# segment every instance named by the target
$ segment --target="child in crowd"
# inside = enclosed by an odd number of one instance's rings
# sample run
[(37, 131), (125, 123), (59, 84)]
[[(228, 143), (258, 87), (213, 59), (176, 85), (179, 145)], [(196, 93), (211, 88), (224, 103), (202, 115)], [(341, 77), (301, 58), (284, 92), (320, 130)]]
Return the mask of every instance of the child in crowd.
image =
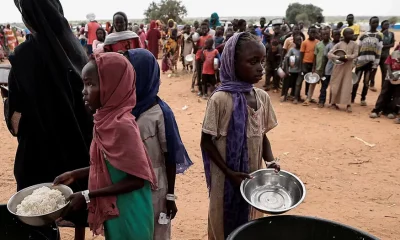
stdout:
[[(283, 85), (281, 97), (281, 102), (283, 102), (287, 100), (288, 90), (294, 86), (298, 79), (298, 78), (302, 78), (301, 73), (301, 65), (300, 56), (301, 54), (300, 49), (302, 41), (302, 38), (300, 34), (298, 34), (294, 36), (294, 43), (295, 47), (290, 49), (289, 50), (285, 58), (285, 71), (287, 76), (286, 77), (283, 81)], [(293, 88), (291, 92), (295, 91)]]
[(153, 169), (156, 174), (158, 189), (152, 192), (153, 200), (155, 228), (154, 231), (154, 240), (164, 240), (171, 239), (171, 222), (164, 224), (157, 223), (160, 217), (164, 212), (170, 220), (174, 219), (177, 212), (177, 208), (175, 202), (175, 182), (176, 174), (185, 172), (192, 164), (192, 163), (182, 142), (174, 115), (170, 107), (162, 100), (157, 96), (160, 85), (160, 70), (157, 61), (149, 51), (142, 49), (136, 49), (127, 51), (126, 55), (135, 69), (136, 77), (136, 88), (137, 102), (131, 113), (135, 116), (139, 127), (142, 140), (146, 148), (152, 163)]
[[(331, 107), (335, 109), (339, 109), (338, 104), (343, 104), (347, 105), (346, 112), (351, 113), (352, 111), (351, 104), (352, 78), (353, 60), (357, 58), (359, 46), (354, 40), (354, 31), (350, 28), (346, 28), (343, 32), (344, 39), (338, 43), (332, 48), (328, 54), (328, 58), (332, 60), (339, 60), (345, 63), (341, 65), (334, 65), (330, 84), (330, 101)], [(346, 56), (338, 56), (333, 53), (338, 49), (344, 50), (346, 52)]]
[(187, 72), (189, 72), (189, 67), (191, 73), (193, 70), (193, 62), (187, 62), (186, 60), (186, 56), (191, 55), (193, 51), (193, 44), (191, 29), (190, 25), (185, 25), (184, 29), (183, 30), (182, 38), (181, 43), (182, 41), (181, 51), (181, 55), (182, 61)]
[(246, 20), (242, 19), (241, 18), (238, 22), (238, 32), (245, 32), (247, 28), (247, 24)]
[[(266, 50), (267, 54), (265, 63), (266, 67), (265, 71), (266, 77), (265, 84), (264, 86), (266, 91), (270, 90), (272, 84), (273, 92), (275, 93), (279, 91), (280, 79), (278, 75), (276, 70), (280, 65), (282, 61), (282, 49), (283, 43), (282, 39), (281, 24), (274, 24), (273, 27), (274, 34), (268, 34), (268, 41), (266, 45)], [(271, 78), (274, 80), (271, 82)]]
[(85, 102), (91, 110), (96, 111), (94, 115), (94, 132), (92, 144), (90, 150), (90, 167), (79, 169), (62, 174), (54, 180), (54, 184), (70, 184), (78, 179), (89, 176), (89, 190), (72, 194), (69, 198), (71, 210), (75, 210), (88, 207), (89, 213), (88, 221), (90, 228), (95, 235), (104, 234), (107, 239), (131, 239), (133, 235), (137, 240), (148, 240), (153, 238), (154, 228), (154, 219), (151, 188), (156, 189), (156, 181), (151, 162), (140, 137), (140, 132), (134, 117), (131, 113), (136, 104), (135, 83), (135, 73), (131, 64), (123, 55), (116, 53), (104, 53), (95, 55), (93, 59), (83, 68), (82, 75), (84, 86), (83, 93)]
[(94, 40), (92, 45), (93, 51), (93, 52), (97, 51), (96, 52), (102, 51), (100, 50), (104, 48), (103, 47), (106, 35), (106, 31), (102, 28), (98, 28), (96, 31), (96, 35), (97, 39)]
[(215, 41), (211, 38), (210, 38), (206, 40), (206, 41), (203, 53), (202, 54), (203, 69), (202, 70), (202, 87), (203, 99), (207, 99), (208, 97), (208, 85), (210, 85), (214, 86), (216, 83), (215, 73), (214, 62), (214, 58), (220, 59), (220, 56), (219, 51), (213, 48), (214, 42)]
[[(316, 73), (321, 77), (319, 78), (323, 78), (325, 68), (324, 59), (324, 54), (325, 48), (330, 42), (330, 30), (326, 29), (321, 30), (321, 41), (317, 43), (315, 47), (314, 54), (314, 61), (313, 65), (312, 72)], [(314, 83), (310, 85), (306, 101), (302, 104), (307, 107), (310, 103), (312, 99), (315, 88), (317, 84), (318, 83)]]
[(332, 37), (333, 41), (329, 42), (330, 43), (325, 46), (324, 53), (323, 61), (324, 75), (321, 84), (320, 94), (319, 98), (319, 102), (318, 106), (322, 109), (325, 105), (327, 93), (327, 89), (329, 85), (333, 68), (333, 64), (332, 60), (328, 59), (328, 54), (334, 46), (335, 45), (340, 42), (341, 33), (339, 29), (337, 29), (332, 31)]
[(224, 31), (223, 27), (220, 26), (216, 28), (215, 42), (215, 46), (218, 46), (224, 42)]
[[(197, 77), (198, 95), (198, 96), (202, 96), (208, 93), (203, 93), (202, 86), (202, 70), (203, 66), (202, 53), (204, 49), (206, 40), (214, 37), (210, 35), (209, 34), (209, 25), (206, 21), (201, 24), (201, 35), (199, 40), (195, 46), (194, 51), (195, 49), (196, 55), (196, 68), (195, 66)], [(194, 90), (192, 86), (192, 88), (192, 93)]]
[(162, 63), (162, 69), (163, 73), (168, 72), (166, 71), (171, 70), (173, 75), (177, 70), (177, 63), (179, 59), (178, 57), (179, 55), (179, 46), (177, 40), (177, 29), (172, 29), (171, 34), (171, 35), (168, 39), (164, 47), (164, 57)]
[[(302, 42), (301, 49), (300, 48), (301, 53), (300, 57), (302, 65), (302, 75), (304, 75), (310, 72), (312, 72), (315, 55), (314, 54), (316, 45), (320, 41), (316, 39), (318, 32), (316, 28), (316, 27), (311, 26), (309, 30), (309, 38), (306, 40)], [(300, 94), (303, 81), (303, 77), (300, 77), (296, 83), (296, 92), (295, 99), (294, 103), (298, 103), (298, 102), (301, 98)], [(307, 82), (306, 85), (305, 94), (308, 95), (309, 88), (309, 84)], [(305, 105), (309, 105), (310, 100), (307, 98), (306, 102), (305, 100)]]
[[(400, 103), (400, 80), (399, 75), (395, 75), (392, 73), (400, 71), (400, 44), (388, 57), (385, 63), (387, 71), (387, 76), (385, 80), (383, 80), (383, 87), (381, 92), (377, 100), (375, 107), (370, 115), (371, 118), (376, 118), (380, 116), (381, 112), (385, 115), (390, 119), (394, 119), (399, 111)], [(395, 123), (400, 124), (400, 118), (397, 118)]]
[(372, 17), (369, 22), (370, 26), (370, 30), (360, 37), (359, 50), (359, 55), (356, 62), (356, 73), (358, 77), (358, 81), (353, 85), (352, 96), (352, 103), (354, 103), (357, 93), (360, 81), (363, 76), (363, 86), (361, 96), (361, 106), (367, 106), (366, 99), (367, 94), (369, 89), (370, 81), (374, 71), (376, 71), (379, 64), (383, 46), (383, 34), (376, 29), (379, 25), (379, 17)]
[(267, 167), (274, 168), (278, 171), (279, 167), (274, 161), (270, 143), (266, 135), (270, 130), (277, 126), (276, 116), (268, 94), (264, 91), (252, 86), (261, 80), (263, 76), (263, 62), (265, 58), (265, 48), (256, 36), (247, 32), (235, 34), (228, 42), (221, 58), (221, 80), (222, 84), (209, 99), (203, 124), (201, 144), (206, 178), (210, 199), (208, 219), (208, 239), (215, 240), (226, 239), (233, 230), (251, 220), (263, 216), (263, 214), (250, 207), (241, 195), (239, 187), (243, 179), (250, 178), (249, 173), (263, 168), (263, 159), (267, 162)]

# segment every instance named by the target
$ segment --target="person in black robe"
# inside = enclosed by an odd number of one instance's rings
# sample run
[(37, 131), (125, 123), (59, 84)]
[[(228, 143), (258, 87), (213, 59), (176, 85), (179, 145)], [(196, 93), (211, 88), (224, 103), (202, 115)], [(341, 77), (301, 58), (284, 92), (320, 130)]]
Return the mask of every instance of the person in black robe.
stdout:
[[(9, 77), (9, 88), (8, 97), (5, 101), (5, 118), (10, 131), (18, 140), (18, 146), (15, 159), (14, 170), (18, 191), (29, 186), (42, 183), (51, 182), (59, 175), (65, 172), (89, 166), (89, 150), (92, 137), (92, 129), (91, 116), (86, 108), (82, 96), (83, 84), (81, 78), (81, 70), (88, 61), (86, 53), (70, 29), (69, 25), (63, 14), (63, 10), (59, 0), (14, 0), (17, 7), (21, 13), (24, 23), (32, 33), (32, 37), (17, 47), (15, 52), (9, 59), (12, 66)], [(87, 223), (87, 210), (64, 217), (65, 219), (75, 224), (75, 239), (84, 239), (85, 227)], [(87, 178), (70, 185), (74, 192), (86, 190), (88, 182)]]

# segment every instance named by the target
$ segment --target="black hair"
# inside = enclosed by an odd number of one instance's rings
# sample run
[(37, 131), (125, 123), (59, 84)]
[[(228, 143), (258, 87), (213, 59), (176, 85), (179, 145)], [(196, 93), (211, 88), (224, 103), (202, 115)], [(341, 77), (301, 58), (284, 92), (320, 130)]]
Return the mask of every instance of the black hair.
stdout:
[(236, 60), (238, 55), (240, 55), (240, 53), (242, 50), (242, 46), (247, 42), (254, 42), (258, 43), (260, 42), (258, 38), (254, 35), (249, 32), (245, 32), (241, 34), (238, 39), (235, 48), (235, 60)]
[(349, 17), (353, 17), (354, 19), (354, 15), (353, 14), (349, 14), (348, 13), (347, 18)]
[(205, 21), (203, 21), (200, 26), (201, 28), (201, 26), (205, 26), (209, 27), (209, 23), (208, 23)]
[[(106, 35), (106, 31), (101, 27), (99, 27), (96, 31), (96, 35), (97, 35), (97, 31), (99, 31), (99, 30), (103, 32), (104, 36), (105, 39)], [(97, 37), (98, 36), (96, 36), (96, 37)]]
[(113, 16), (113, 26), (115, 25), (114, 23), (114, 19), (116, 15), (118, 15), (122, 16), (125, 22), (125, 26), (124, 30), (127, 30), (128, 24), (128, 20), (127, 15), (123, 12), (116, 12)]
[(369, 22), (371, 25), (372, 20), (374, 19), (378, 19), (378, 23), (379, 21), (379, 17), (375, 16), (374, 16), (370, 18)]
[(246, 20), (242, 19), (241, 18), (238, 22), (238, 26), (240, 26), (245, 23), (247, 23)]
[(310, 34), (311, 30), (317, 30), (316, 26), (312, 25), (314, 26), (310, 26), (308, 30), (308, 34), (309, 32)]
[(381, 22), (381, 26), (382, 26), (386, 23), (390, 23), (389, 22), (388, 20), (385, 20)]

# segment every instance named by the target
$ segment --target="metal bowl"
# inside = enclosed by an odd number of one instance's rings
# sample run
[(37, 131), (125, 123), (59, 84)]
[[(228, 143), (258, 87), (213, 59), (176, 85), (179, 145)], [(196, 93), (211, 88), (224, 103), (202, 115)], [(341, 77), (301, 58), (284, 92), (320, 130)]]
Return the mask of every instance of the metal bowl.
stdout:
[(306, 193), (305, 187), (301, 180), (292, 173), (282, 170), (278, 173), (274, 173), (274, 169), (262, 169), (249, 174), (254, 178), (244, 180), (241, 184), (240, 190), (243, 197), (251, 206), (262, 212), (270, 214), (278, 214), (286, 212), (296, 207), (304, 200)]
[[(336, 50), (332, 53), (340, 57), (341, 56), (345, 56), (346, 54), (346, 52), (345, 51), (341, 49), (338, 49)], [(344, 63), (343, 61), (337, 60), (336, 59), (331, 61), (336, 65), (343, 65)]]
[(7, 204), (7, 208), (9, 212), (17, 217), (21, 221), (26, 224), (33, 226), (43, 226), (48, 225), (52, 223), (57, 219), (63, 216), (66, 212), (67, 207), (70, 203), (68, 202), (61, 208), (57, 210), (47, 214), (42, 215), (28, 216), (17, 215), (16, 213), (17, 205), (19, 205), (25, 197), (31, 194), (35, 190), (41, 187), (45, 186), (51, 189), (57, 189), (62, 192), (65, 198), (67, 198), (74, 193), (73, 192), (72, 189), (65, 185), (59, 185), (55, 186), (51, 183), (45, 183), (41, 184), (38, 184), (21, 190), (12, 196), (9, 200)]
[(320, 76), (316, 73), (309, 72), (311, 73), (307, 73), (304, 77), (304, 78), (306, 82), (311, 84), (318, 83), (320, 79)]

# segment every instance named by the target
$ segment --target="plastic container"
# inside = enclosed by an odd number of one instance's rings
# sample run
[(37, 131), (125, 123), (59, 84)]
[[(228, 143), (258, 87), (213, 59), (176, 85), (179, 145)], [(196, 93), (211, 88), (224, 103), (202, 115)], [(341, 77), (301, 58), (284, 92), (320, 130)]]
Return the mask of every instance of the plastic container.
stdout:
[(33, 227), (25, 224), (20, 221), (13, 215), (9, 212), (5, 204), (0, 206), (0, 239), (3, 240), (60, 240), (60, 236), (58, 228), (54, 223), (48, 226), (44, 227)]
[(378, 240), (378, 238), (354, 228), (342, 224), (327, 220), (312, 217), (300, 216), (280, 215), (282, 216), (275, 216), (267, 217), (251, 221), (239, 227), (228, 236), (227, 240), (264, 240), (268, 239), (279, 240), (329, 240), (335, 239), (338, 240)]

